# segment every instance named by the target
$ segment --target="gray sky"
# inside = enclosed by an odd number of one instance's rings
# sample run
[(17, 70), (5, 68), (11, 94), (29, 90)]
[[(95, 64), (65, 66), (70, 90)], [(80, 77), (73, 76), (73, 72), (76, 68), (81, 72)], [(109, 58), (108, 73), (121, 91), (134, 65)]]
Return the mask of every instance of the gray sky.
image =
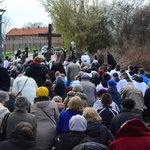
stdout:
[(39, 0), (4, 0), (4, 1), (0, 7), (6, 9), (6, 12), (2, 15), (9, 18), (11, 18), (10, 19), (12, 23), (12, 27), (21, 28), (23, 27), (23, 24), (25, 24), (29, 22), (33, 23), (38, 22), (42, 22), (46, 25), (49, 25), (47, 24), (51, 23), (51, 19), (49, 18), (47, 13), (45, 12), (44, 8), (41, 7), (38, 1)]

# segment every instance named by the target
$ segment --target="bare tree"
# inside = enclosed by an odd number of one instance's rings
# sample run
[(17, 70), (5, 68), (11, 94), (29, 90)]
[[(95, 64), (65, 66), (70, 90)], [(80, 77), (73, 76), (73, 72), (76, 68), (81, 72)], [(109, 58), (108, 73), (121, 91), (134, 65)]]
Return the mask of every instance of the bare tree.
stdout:
[(4, 15), (3, 20), (2, 24), (3, 22), (2, 27), (2, 39), (5, 40), (6, 35), (11, 28), (12, 26), (12, 22), (10, 18), (5, 16)]
[(27, 28), (28, 27), (32, 28), (35, 27), (46, 27), (48, 25), (45, 25), (41, 22), (37, 22), (33, 23), (29, 22), (24, 24), (23, 23), (23, 27)]

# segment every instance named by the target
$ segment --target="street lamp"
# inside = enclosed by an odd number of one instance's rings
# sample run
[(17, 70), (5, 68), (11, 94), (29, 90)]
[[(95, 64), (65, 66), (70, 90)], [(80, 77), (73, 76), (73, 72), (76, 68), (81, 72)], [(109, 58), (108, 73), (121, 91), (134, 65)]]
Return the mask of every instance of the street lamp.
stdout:
[(2, 16), (6, 10), (2, 9), (0, 9), (0, 58), (2, 58)]

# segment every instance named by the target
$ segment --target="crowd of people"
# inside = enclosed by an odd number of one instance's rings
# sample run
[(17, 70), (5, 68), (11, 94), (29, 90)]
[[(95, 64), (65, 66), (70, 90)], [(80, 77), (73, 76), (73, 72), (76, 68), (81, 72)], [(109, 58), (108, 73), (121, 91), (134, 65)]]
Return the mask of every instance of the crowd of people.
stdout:
[(42, 57), (35, 55), (32, 60), (24, 61), (20, 59), (19, 55), (13, 60), (7, 56), (1, 60), (0, 71), (0, 145), (0, 150), (5, 150), (10, 149), (21, 150), (25, 149), (30, 150), (82, 150), (86, 149), (91, 150), (127, 150), (132, 149), (141, 150), (139, 149), (149, 150), (150, 134), (150, 78), (149, 74), (145, 72), (144, 68), (138, 68), (138, 66), (130, 65), (125, 69), (121, 68), (121, 65), (117, 63), (113, 56), (109, 51), (103, 52), (102, 50), (98, 50), (92, 57), (88, 55), (88, 52), (84, 52), (81, 58), (76, 58), (74, 51), (67, 59), (66, 51), (62, 48), (56, 55), (56, 60), (52, 62), (51, 57), (52, 53), (49, 51)]

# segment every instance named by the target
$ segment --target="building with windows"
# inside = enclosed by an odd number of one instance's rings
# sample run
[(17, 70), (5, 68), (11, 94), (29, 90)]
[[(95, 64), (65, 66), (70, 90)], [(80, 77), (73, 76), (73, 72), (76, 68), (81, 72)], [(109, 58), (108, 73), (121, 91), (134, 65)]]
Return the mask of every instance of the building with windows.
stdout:
[[(48, 40), (47, 37), (45, 37), (39, 36), (39, 33), (46, 34), (44, 33), (48, 33), (48, 27), (36, 27), (32, 28), (28, 27), (29, 28), (14, 28), (9, 31), (6, 35), (6, 37), (3, 43), (3, 49), (4, 53), (8, 51), (14, 51), (19, 48), (24, 49), (26, 45), (27, 47), (28, 45), (29, 49), (35, 49), (40, 50), (43, 46), (48, 44)], [(52, 46), (62, 46), (62, 42), (60, 38), (56, 37), (53, 37), (52, 40)]]

